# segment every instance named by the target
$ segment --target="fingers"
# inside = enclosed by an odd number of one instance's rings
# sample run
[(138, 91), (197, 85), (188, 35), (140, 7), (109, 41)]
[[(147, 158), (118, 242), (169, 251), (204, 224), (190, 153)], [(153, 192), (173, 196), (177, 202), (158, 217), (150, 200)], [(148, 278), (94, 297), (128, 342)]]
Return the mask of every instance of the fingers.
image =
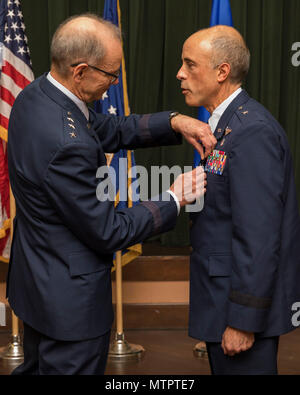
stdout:
[(224, 350), (224, 355), (232, 356), (242, 353), (240, 352), (244, 352), (251, 348), (250, 344), (249, 346), (237, 347), (237, 348), (233, 346), (227, 346), (229, 347), (224, 346), (224, 348), (222, 345), (223, 352)]
[(206, 180), (206, 174), (203, 167), (201, 166), (199, 166), (192, 170), (192, 177), (195, 188), (196, 188), (199, 186), (199, 182), (200, 184)]
[(232, 348), (228, 347), (230, 348), (225, 347), (223, 348), (224, 354), (225, 355), (227, 355), (231, 357), (235, 355), (240, 353), (242, 351), (237, 349)]
[[(202, 139), (201, 143), (198, 141), (194, 139), (195, 140), (190, 140), (191, 143), (194, 147), (199, 153), (201, 157), (202, 160), (208, 157), (213, 151), (217, 142), (217, 141), (213, 135), (209, 136), (206, 136), (208, 137)], [(205, 147), (205, 151), (204, 153), (204, 149)]]
[(198, 167), (193, 170), (189, 172), (181, 174), (175, 181), (171, 188), (171, 189), (175, 194), (182, 207), (184, 205), (194, 202), (198, 198), (202, 197), (206, 191), (205, 185), (207, 185), (206, 178), (206, 174), (204, 171), (203, 167)]
[(200, 139), (202, 144), (205, 148), (205, 157), (206, 159), (209, 155), (214, 149), (217, 143), (217, 141), (211, 130), (209, 125), (199, 121), (201, 125)]
[(242, 351), (240, 347), (231, 342), (227, 341), (223, 338), (222, 341), (221, 347), (222, 347), (224, 354), (224, 355), (233, 356), (240, 353)]
[(248, 350), (253, 346), (253, 342), (245, 341), (247, 340), (241, 341), (243, 340), (237, 341), (233, 341), (227, 340), (223, 338), (221, 346), (225, 355), (232, 356), (239, 354)]
[(193, 188), (192, 193), (194, 196), (194, 200), (202, 196), (203, 196), (206, 191), (205, 187), (207, 184), (206, 178), (206, 174), (204, 171), (203, 167), (197, 167), (192, 171), (193, 177)]
[(208, 141), (206, 144), (206, 139), (203, 143), (203, 144), (205, 147), (205, 158), (207, 158), (213, 151), (217, 143), (217, 142), (216, 138), (212, 135), (208, 137)]
[[(207, 158), (214, 148), (217, 143), (217, 141), (212, 132), (208, 124), (196, 119), (187, 116), (179, 115), (171, 120), (175, 120), (172, 126), (175, 131), (182, 134), (190, 144), (192, 144), (199, 153), (202, 159)], [(205, 148), (205, 154), (203, 148)]]
[[(188, 140), (194, 147), (198, 152), (200, 155), (202, 160), (206, 158), (212, 153), (217, 142), (217, 139), (216, 141), (213, 135), (211, 139), (208, 139), (210, 138), (204, 139), (200, 144), (200, 142), (194, 139), (190, 139)], [(204, 153), (204, 149), (205, 147), (205, 151)]]
[(232, 356), (248, 350), (253, 346), (255, 340), (254, 333), (243, 331), (229, 327), (228, 326), (223, 334), (221, 346), (225, 355)]
[(202, 160), (205, 158), (204, 150), (202, 145), (196, 140), (192, 140), (192, 144), (196, 150), (197, 150), (200, 155)]

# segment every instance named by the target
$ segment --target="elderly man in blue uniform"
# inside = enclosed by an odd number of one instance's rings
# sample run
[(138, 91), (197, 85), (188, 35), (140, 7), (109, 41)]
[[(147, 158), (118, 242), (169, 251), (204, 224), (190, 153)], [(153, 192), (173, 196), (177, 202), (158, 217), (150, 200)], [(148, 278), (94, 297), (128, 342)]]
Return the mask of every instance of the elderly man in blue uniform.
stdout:
[(203, 212), (192, 214), (191, 241), (193, 250), (190, 265), (190, 308), (189, 335), (206, 342), (212, 374), (277, 374), (278, 336), (294, 329), (292, 322), (292, 304), (300, 299), (300, 253), (299, 248), (300, 232), (298, 207), (292, 165), (292, 160), (285, 132), (279, 124), (263, 106), (248, 96), (241, 86), (249, 70), (250, 53), (242, 37), (235, 29), (225, 26), (217, 26), (197, 32), (187, 39), (183, 47), (182, 58), (183, 63), (177, 76), (181, 83), (182, 92), (188, 106), (204, 106), (211, 114), (209, 124), (218, 141), (214, 151), (204, 164), (207, 175), (207, 188)]
[(85, 104), (99, 99), (111, 84), (117, 84), (122, 55), (120, 32), (115, 26), (89, 14), (69, 19), (59, 27), (53, 38), (51, 50), (52, 60), (51, 72), (37, 79), (17, 97), (10, 117), (8, 152), (10, 180), (16, 203), (16, 216), (8, 278), (7, 295), (11, 307), (24, 324), (24, 363), (13, 372), (17, 374), (104, 374), (113, 317), (110, 273), (114, 251), (140, 242), (150, 236), (173, 228), (180, 208), (205, 193), (205, 175), (203, 169), (180, 175), (170, 189), (154, 200), (146, 201), (130, 209), (114, 210), (114, 201), (98, 201), (96, 193), (98, 183), (97, 168), (106, 165), (105, 152), (116, 152), (121, 148), (135, 148), (159, 145), (180, 144), (181, 133), (199, 148), (197, 140), (201, 139), (208, 150), (212, 150), (216, 141), (209, 127), (188, 117), (168, 112), (142, 116), (117, 117), (96, 114)]

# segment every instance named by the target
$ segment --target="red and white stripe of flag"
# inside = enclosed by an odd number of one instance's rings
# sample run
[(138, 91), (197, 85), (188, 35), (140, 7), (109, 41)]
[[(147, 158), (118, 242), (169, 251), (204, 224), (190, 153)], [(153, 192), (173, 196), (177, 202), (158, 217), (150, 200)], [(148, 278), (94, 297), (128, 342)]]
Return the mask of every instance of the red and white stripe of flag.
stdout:
[(8, 48), (4, 46), (3, 50), (2, 69), (0, 83), (0, 93), (1, 97), (0, 104), (0, 126), (1, 132), (0, 136), (7, 142), (7, 132), (10, 114), (14, 102), (19, 93), (35, 78), (30, 67), (24, 62), (13, 54)]

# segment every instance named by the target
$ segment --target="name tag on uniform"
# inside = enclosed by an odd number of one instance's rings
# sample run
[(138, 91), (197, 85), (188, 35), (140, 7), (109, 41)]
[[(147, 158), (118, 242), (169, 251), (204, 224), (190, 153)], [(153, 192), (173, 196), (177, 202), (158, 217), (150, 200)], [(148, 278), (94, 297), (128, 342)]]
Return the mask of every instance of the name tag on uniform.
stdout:
[(227, 156), (225, 152), (217, 150), (214, 150), (209, 156), (206, 163), (205, 170), (207, 172), (219, 175), (222, 175), (223, 173), (226, 162)]

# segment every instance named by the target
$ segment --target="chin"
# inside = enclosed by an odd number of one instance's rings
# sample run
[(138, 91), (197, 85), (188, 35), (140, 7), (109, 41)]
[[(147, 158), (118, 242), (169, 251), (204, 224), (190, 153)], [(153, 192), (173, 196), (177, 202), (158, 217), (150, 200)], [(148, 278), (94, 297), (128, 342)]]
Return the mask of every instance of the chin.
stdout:
[(185, 101), (188, 106), (191, 107), (198, 107), (202, 104), (199, 105), (195, 100), (190, 99), (190, 100), (186, 97)]
[(89, 103), (90, 103), (101, 100), (102, 99), (102, 95), (94, 95), (90, 97), (90, 99)]

